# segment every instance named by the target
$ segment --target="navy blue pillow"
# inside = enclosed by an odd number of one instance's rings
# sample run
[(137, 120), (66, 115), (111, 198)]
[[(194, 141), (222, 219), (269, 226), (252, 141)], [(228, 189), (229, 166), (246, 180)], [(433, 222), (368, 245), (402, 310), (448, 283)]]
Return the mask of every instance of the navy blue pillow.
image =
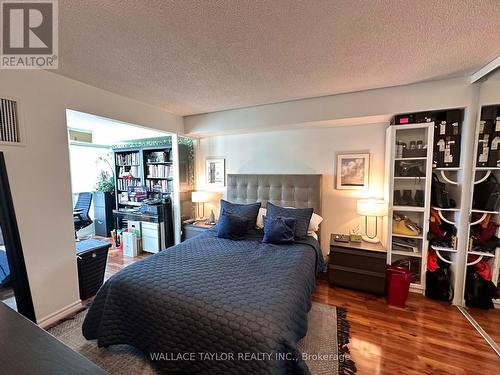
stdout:
[(246, 218), (248, 221), (248, 225), (247, 230), (250, 230), (254, 228), (256, 223), (258, 213), (261, 206), (260, 202), (249, 204), (237, 204), (226, 201), (221, 199), (220, 202), (220, 211), (221, 213), (225, 212), (234, 215)]
[(248, 225), (248, 221), (246, 218), (235, 215), (233, 215), (223, 211), (219, 217), (219, 220), (217, 226), (217, 233), (218, 237), (223, 238), (235, 240), (243, 239), (247, 232)]
[(294, 239), (294, 235), (296, 223), (296, 218), (287, 218), (283, 217), (271, 218), (264, 216), (264, 232), (263, 243), (284, 244), (288, 244), (293, 243)]
[(295, 232), (295, 238), (299, 239), (307, 237), (308, 228), (313, 212), (313, 208), (286, 208), (277, 206), (269, 202), (267, 204), (267, 215), (271, 218), (283, 217), (296, 219)]

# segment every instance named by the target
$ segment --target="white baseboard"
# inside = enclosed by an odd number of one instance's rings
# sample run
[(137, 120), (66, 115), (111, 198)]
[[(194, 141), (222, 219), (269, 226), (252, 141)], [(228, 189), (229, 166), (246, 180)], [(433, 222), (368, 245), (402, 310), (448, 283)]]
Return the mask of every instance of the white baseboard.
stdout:
[(69, 316), (73, 315), (82, 309), (82, 304), (80, 299), (67, 306), (41, 319), (37, 320), (37, 324), (42, 328), (46, 328), (52, 325), (58, 321), (63, 319)]

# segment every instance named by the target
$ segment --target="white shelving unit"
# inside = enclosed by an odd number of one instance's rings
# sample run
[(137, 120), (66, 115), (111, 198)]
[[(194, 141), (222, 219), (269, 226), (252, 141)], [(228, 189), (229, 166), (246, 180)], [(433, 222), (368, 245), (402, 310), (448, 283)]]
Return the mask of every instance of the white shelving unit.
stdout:
[[(481, 251), (471, 249), (472, 244), (471, 242), (467, 248), (467, 255), (474, 255), (473, 259), (467, 259), (466, 266), (471, 266), (483, 260), (484, 260), (490, 265), (492, 272), (492, 281), (496, 286), (500, 280), (500, 248), (496, 248), (495, 252)], [(471, 208), (470, 212), (479, 218), (475, 218), (471, 215), (469, 226), (468, 238), (470, 238), (473, 227), (482, 223), (489, 214), (495, 221), (499, 221), (499, 211), (490, 211)], [(488, 170), (495, 174), (500, 182), (500, 170), (497, 168), (492, 168)], [(480, 169), (474, 168), (473, 175), (479, 175), (486, 170), (484, 166)], [(496, 308), (500, 308), (500, 300), (493, 300)], [(477, 185), (478, 184), (473, 184), (473, 190)], [(466, 280), (464, 276), (464, 290)], [(499, 236), (499, 231), (497, 230), (497, 236)], [(472, 208), (472, 198), (471, 200), (471, 206)]]
[[(467, 238), (471, 238), (472, 231), (475, 225), (481, 225), (488, 215), (491, 215), (492, 219), (496, 221), (500, 220), (499, 211), (490, 211), (478, 208), (473, 206), (473, 200), (474, 192), (478, 185), (483, 182), (492, 174), (500, 181), (500, 167), (492, 166), (477, 166), (478, 162), (478, 150), (480, 131), (481, 126), (479, 126), (480, 119), (477, 120), (474, 141), (474, 161), (472, 167), (472, 171), (473, 181), (471, 182), (472, 188), (472, 192), (469, 203), (470, 218), (467, 230)], [(472, 243), (469, 241), (466, 248), (467, 254), (465, 267), (471, 266), (484, 259), (490, 265), (492, 272), (492, 281), (496, 286), (500, 280), (500, 248), (496, 248), (494, 252), (475, 250), (472, 249)], [(493, 301), (496, 308), (500, 308), (500, 300)], [(463, 290), (465, 290), (466, 279), (464, 271), (463, 284)], [(463, 294), (462, 297), (462, 304), (465, 303)], [(498, 229), (496, 235), (500, 235)]]
[[(428, 231), (430, 207), (430, 193), (432, 169), (432, 153), (434, 122), (425, 123), (398, 125), (391, 126), (387, 129), (386, 136), (385, 179), (385, 199), (389, 205), (388, 223), (386, 236), (387, 240), (387, 263), (392, 264), (399, 259), (411, 258), (413, 267), (412, 271), (416, 277), (409, 290), (413, 292), (422, 293), (425, 289), (425, 273), (427, 266), (427, 255), (428, 243), (426, 235)], [(392, 219), (394, 213), (406, 216), (419, 225), (422, 230), (419, 236), (412, 236), (401, 234), (393, 234)], [(408, 144), (417, 140), (421, 140), (427, 149), (426, 157), (396, 157), (396, 142), (404, 142)], [(394, 190), (411, 190), (413, 197), (416, 190), (422, 190), (424, 199), (423, 205), (419, 206), (398, 205), (394, 200)], [(424, 175), (420, 177), (411, 177), (398, 175), (397, 167), (399, 162), (420, 162), (421, 168)], [(418, 252), (397, 251), (392, 249), (393, 240), (399, 238), (413, 238), (418, 248)]]

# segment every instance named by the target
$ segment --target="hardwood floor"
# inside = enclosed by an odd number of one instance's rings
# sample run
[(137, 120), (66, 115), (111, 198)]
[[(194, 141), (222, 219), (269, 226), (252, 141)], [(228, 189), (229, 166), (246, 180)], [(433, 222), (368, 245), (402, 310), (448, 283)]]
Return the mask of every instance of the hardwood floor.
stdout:
[[(455, 307), (414, 294), (410, 294), (406, 310), (387, 306), (385, 299), (370, 294), (339, 288), (331, 288), (325, 280), (318, 280), (317, 288), (312, 297), (313, 301), (321, 303), (344, 307), (348, 309), (348, 319), (351, 325), (351, 336), (350, 351), (358, 370), (357, 374), (389, 374), (393, 375), (434, 374), (495, 374), (500, 372), (500, 359), (459, 311)], [(140, 256), (135, 258), (124, 257), (119, 249), (111, 248), (109, 252), (106, 279), (126, 266), (149, 255), (144, 253)]]
[(351, 324), (351, 355), (356, 364), (359, 374), (495, 374), (500, 372), (500, 359), (491, 348), (456, 308), (446, 303), (432, 300), (420, 295), (410, 293), (406, 309), (388, 306), (383, 298), (360, 292), (339, 288), (330, 288), (326, 281), (318, 281), (317, 288), (312, 297), (313, 301), (332, 305), (346, 307), (348, 311), (347, 317)]
[(484, 310), (475, 308), (467, 307), (470, 314), (482, 328), (499, 346), (500, 344), (500, 309), (494, 309)]

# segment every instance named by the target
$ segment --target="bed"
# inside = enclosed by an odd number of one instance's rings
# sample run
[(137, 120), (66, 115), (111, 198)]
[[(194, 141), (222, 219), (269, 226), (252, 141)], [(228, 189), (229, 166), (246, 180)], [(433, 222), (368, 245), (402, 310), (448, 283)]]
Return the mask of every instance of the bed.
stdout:
[[(88, 339), (97, 339), (98, 345), (129, 344), (144, 352), (158, 369), (170, 373), (214, 374), (309, 374), (296, 344), (307, 333), (307, 314), (311, 306), (310, 295), (314, 289), (316, 273), (322, 268), (323, 260), (318, 242), (310, 237), (290, 245), (263, 244), (261, 231), (251, 231), (243, 240), (237, 241), (218, 238), (215, 229), (131, 265), (111, 277), (101, 288), (88, 312), (83, 325), (83, 334)], [(320, 214), (321, 175), (228, 175), (227, 199), (236, 203), (271, 202), (282, 206), (313, 207), (316, 213)]]

